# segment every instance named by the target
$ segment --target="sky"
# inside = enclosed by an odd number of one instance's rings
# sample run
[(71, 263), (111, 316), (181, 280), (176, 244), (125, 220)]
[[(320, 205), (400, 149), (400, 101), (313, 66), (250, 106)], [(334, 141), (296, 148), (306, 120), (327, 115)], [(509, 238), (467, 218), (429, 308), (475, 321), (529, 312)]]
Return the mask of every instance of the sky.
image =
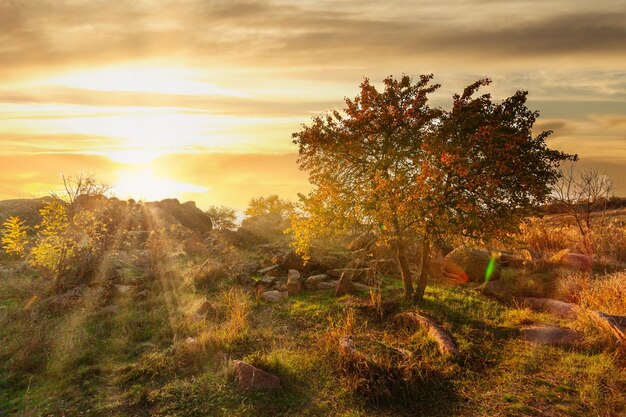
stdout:
[(297, 169), (297, 149), (290, 135), (321, 112), (343, 108), (343, 97), (354, 97), (364, 76), (379, 85), (386, 76), (433, 74), (442, 87), (432, 98), (433, 104), (448, 108), (453, 94), (485, 75), (494, 81), (488, 90), (499, 100), (519, 90), (529, 90), (529, 107), (541, 111), (536, 130), (554, 130), (548, 146), (579, 155), (581, 167), (595, 168), (616, 180), (616, 194), (626, 196), (626, 0), (583, 1), (579, 0), (535, 0), (347, 1), (75, 0), (0, 0), (0, 199), (39, 197), (59, 188), (60, 174), (92, 173), (111, 186), (118, 197), (151, 200), (169, 197), (196, 201), (200, 207), (226, 205), (242, 210), (251, 198), (276, 193), (289, 200), (308, 190), (307, 174)]

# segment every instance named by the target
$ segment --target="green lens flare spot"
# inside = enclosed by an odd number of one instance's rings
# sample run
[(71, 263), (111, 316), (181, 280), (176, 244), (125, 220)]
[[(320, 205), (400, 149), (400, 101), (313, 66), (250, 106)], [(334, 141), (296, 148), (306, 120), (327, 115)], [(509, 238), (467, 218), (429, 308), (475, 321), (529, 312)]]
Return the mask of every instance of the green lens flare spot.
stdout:
[(489, 282), (490, 279), (495, 269), (496, 263), (496, 255), (492, 254), (489, 261), (485, 274), (485, 282)]

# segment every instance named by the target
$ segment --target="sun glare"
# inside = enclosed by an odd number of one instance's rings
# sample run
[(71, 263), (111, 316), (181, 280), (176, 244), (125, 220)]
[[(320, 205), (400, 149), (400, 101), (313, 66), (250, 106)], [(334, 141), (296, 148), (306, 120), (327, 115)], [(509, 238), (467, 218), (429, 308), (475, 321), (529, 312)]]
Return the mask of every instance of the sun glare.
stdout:
[(190, 193), (204, 193), (208, 191), (208, 188), (197, 185), (174, 180), (156, 175), (150, 168), (143, 168), (141, 169), (135, 169), (121, 170), (117, 172), (117, 181), (112, 189), (112, 193), (116, 196), (123, 199), (132, 198), (136, 200), (153, 201), (176, 197), (180, 198), (183, 194)]

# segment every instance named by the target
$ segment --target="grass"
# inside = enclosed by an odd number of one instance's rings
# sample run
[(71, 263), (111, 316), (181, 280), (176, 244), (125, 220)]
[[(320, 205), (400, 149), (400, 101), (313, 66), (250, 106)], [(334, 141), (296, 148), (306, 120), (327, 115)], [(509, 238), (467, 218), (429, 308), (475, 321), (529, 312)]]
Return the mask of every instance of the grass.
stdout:
[[(259, 300), (254, 294), (220, 277), (199, 288), (184, 278), (200, 264), (202, 259), (157, 257), (149, 271), (125, 265), (117, 279), (148, 291), (147, 296), (139, 299), (135, 292), (121, 293), (112, 286), (92, 286), (72, 307), (60, 312), (35, 311), (39, 303), (31, 297), (45, 298), (45, 281), (35, 273), (13, 273), (0, 280), (0, 401), (0, 410), (11, 415), (71, 415), (114, 416), (324, 416), (385, 416), (408, 415), (441, 416), (618, 416), (626, 414), (626, 370), (624, 361), (587, 326), (579, 326), (589, 341), (567, 348), (529, 345), (519, 337), (519, 327), (531, 323), (550, 323), (577, 327), (577, 323), (491, 300), (467, 288), (429, 286), (419, 312), (438, 322), (453, 338), (461, 354), (456, 359), (442, 356), (426, 332), (392, 324), (391, 315), (414, 307), (403, 303), (401, 282), (384, 277), (380, 296), (374, 292), (336, 298), (330, 291), (305, 292), (272, 305)], [(283, 389), (276, 392), (247, 392), (238, 387), (231, 359), (242, 359), (280, 377)], [(517, 294), (535, 295), (557, 290), (554, 273), (519, 276), (519, 271), (504, 270), (503, 284)], [(347, 334), (362, 340), (373, 358), (367, 374), (359, 374), (342, 362), (337, 340)], [(575, 294), (590, 305), (606, 300), (602, 307), (614, 306), (613, 312), (623, 312), (616, 300), (607, 298), (612, 288), (623, 282), (623, 273), (598, 279), (598, 285), (580, 288)], [(394, 363), (385, 352), (395, 351), (410, 352), (410, 359)], [(380, 377), (381, 384), (365, 384), (355, 376), (368, 374)], [(399, 368), (413, 383), (385, 377)], [(382, 390), (393, 391), (400, 386), (410, 401), (400, 401), (400, 395), (387, 396)], [(104, 308), (113, 305), (117, 309), (112, 313)]]

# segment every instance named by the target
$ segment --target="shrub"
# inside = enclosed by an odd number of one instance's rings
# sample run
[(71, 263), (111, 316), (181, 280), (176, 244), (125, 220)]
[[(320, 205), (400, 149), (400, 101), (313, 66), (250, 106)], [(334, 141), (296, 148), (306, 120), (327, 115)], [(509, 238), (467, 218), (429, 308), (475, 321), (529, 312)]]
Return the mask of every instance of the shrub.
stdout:
[(9, 217), (3, 224), (2, 229), (0, 232), (0, 241), (2, 244), (2, 248), (8, 254), (20, 257), (26, 255), (27, 235), (27, 228), (24, 221), (17, 217)]

